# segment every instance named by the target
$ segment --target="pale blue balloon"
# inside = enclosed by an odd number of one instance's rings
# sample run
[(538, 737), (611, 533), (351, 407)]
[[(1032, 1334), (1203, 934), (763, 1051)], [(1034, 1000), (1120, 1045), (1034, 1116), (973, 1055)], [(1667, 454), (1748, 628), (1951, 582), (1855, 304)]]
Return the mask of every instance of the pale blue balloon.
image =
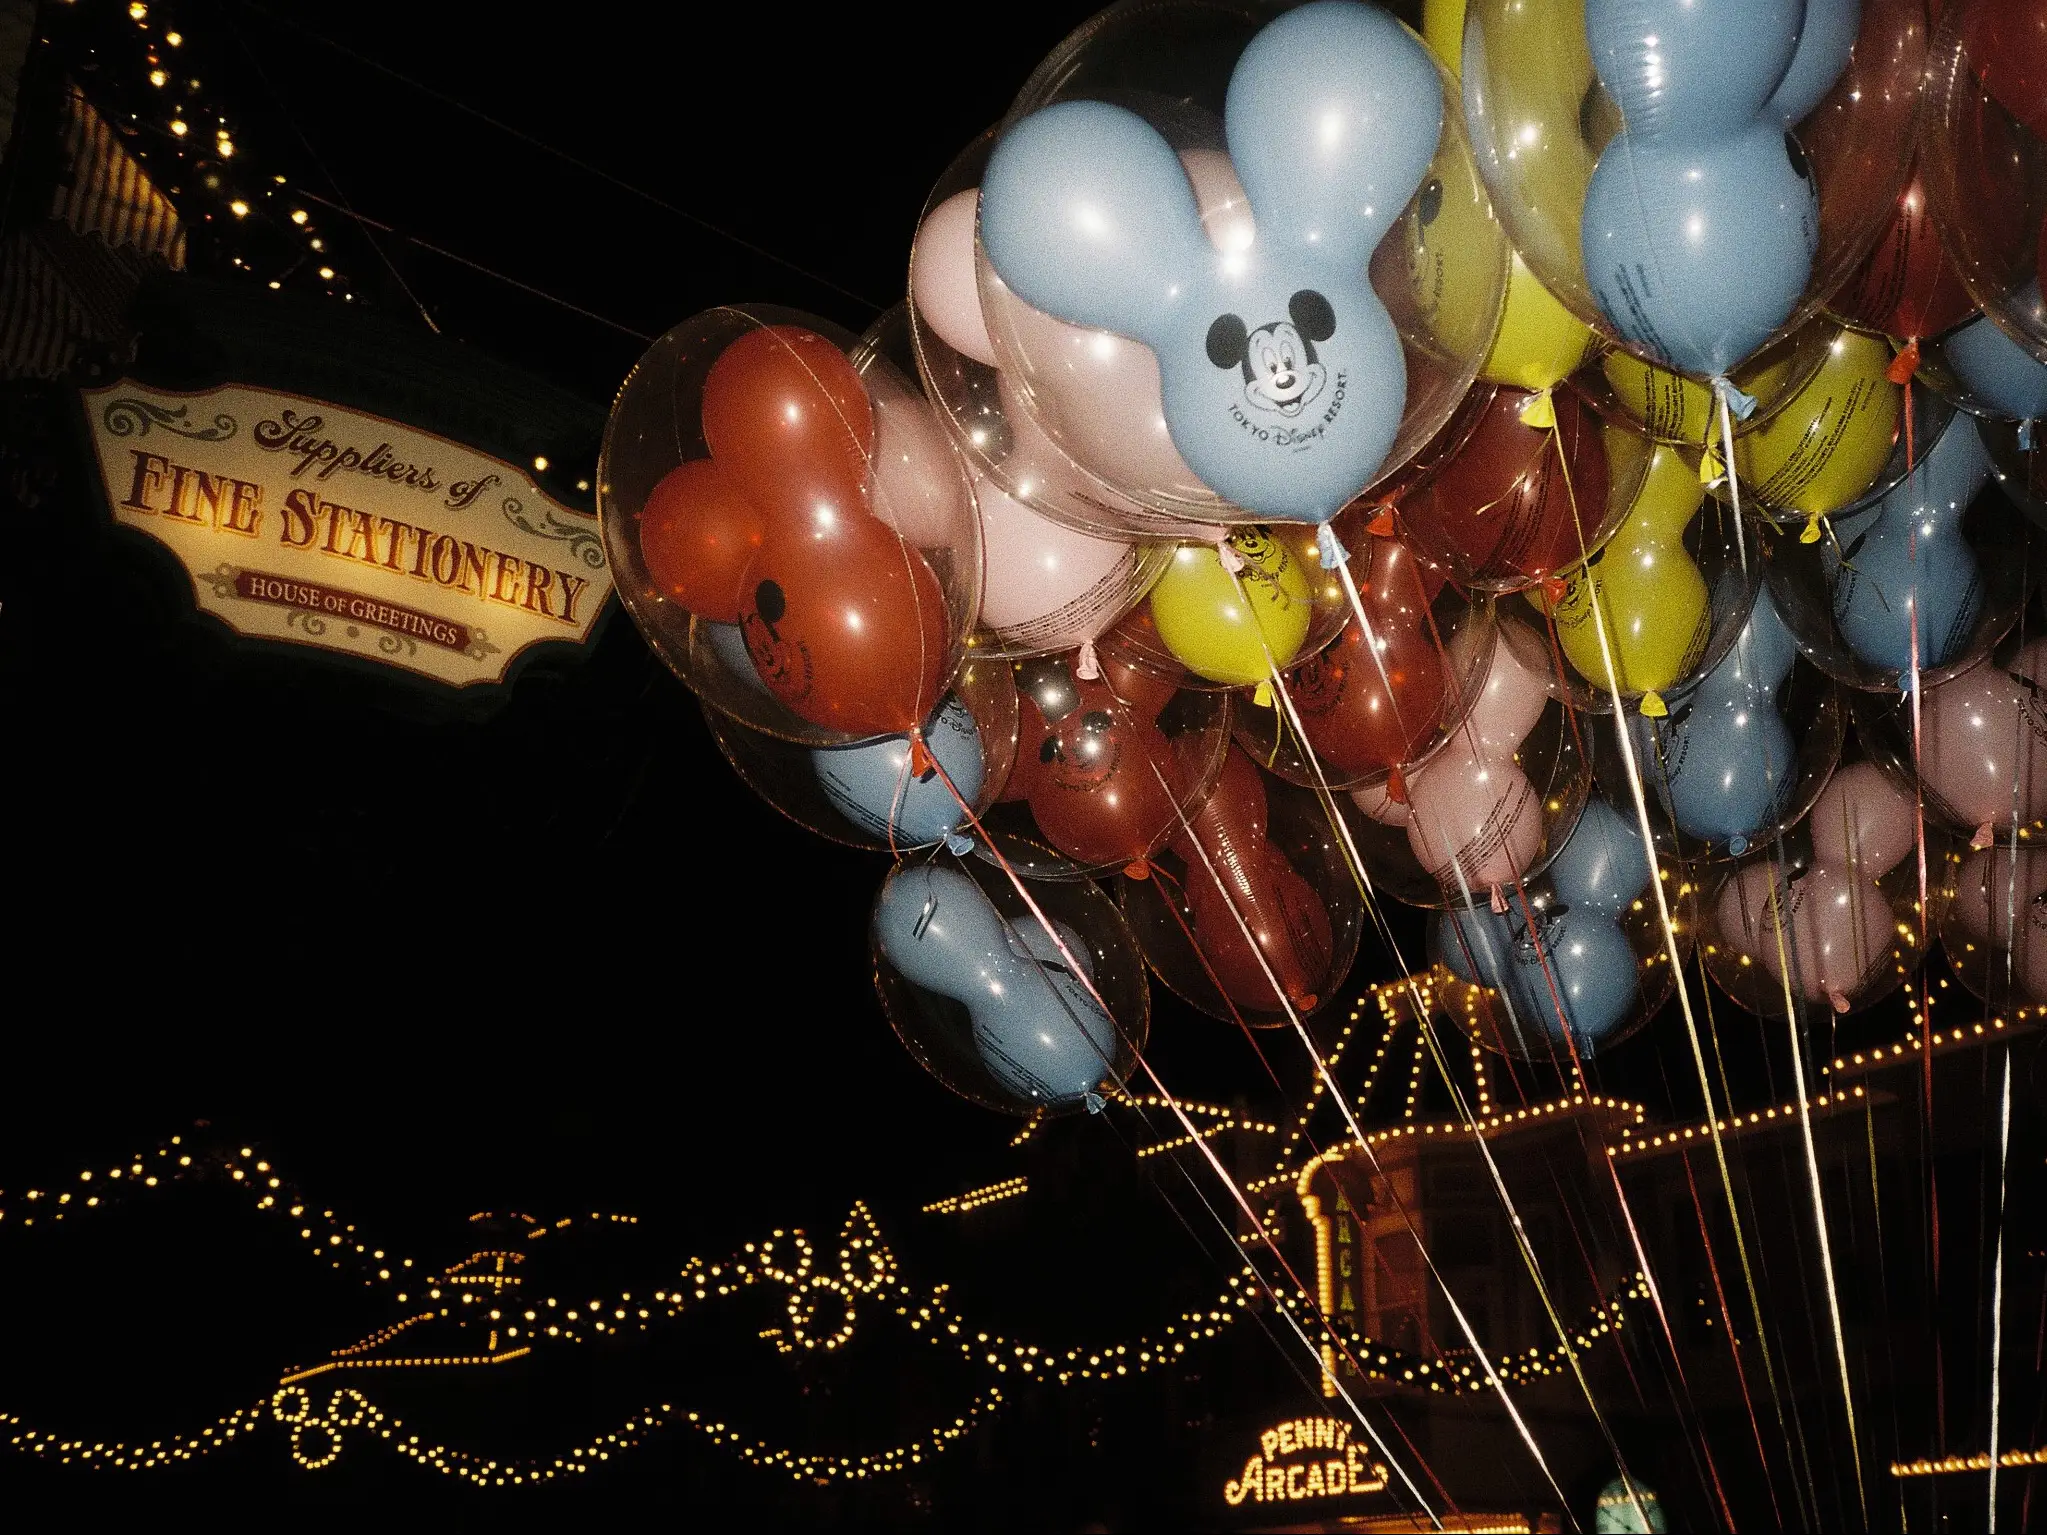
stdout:
[(1804, 18), (1793, 61), (1767, 107), (1767, 114), (1789, 129), (1812, 112), (1838, 81), (1848, 65), (1859, 30), (1862, 13), (1861, 0), (1806, 0)]
[(1497, 989), (1510, 1007), (1512, 1027), (1540, 1034), (1559, 1050), (1565, 1046), (1566, 1029), (1580, 1054), (1590, 1055), (1628, 1019), (1638, 997), (1636, 956), (1615, 921), (1594, 909), (1577, 910), (1559, 901), (1536, 912), (1536, 932), (1530, 934), (1517, 898), (1505, 915), (1476, 907), (1456, 908), (1437, 915), (1437, 947), (1448, 967), (1462, 979)]
[(1207, 240), (1184, 169), (1168, 143), (1135, 113), (1098, 101), (1061, 102), (1022, 119), (998, 143), (981, 183), (980, 238), (994, 270), (1023, 301), (1072, 323), (1113, 332), (1150, 346), (1159, 361), (1165, 422), (1180, 455), (1210, 489), (1264, 518), (1321, 523), (1330, 520), (1377, 472), (1395, 438), (1406, 400), (1405, 362), (1396, 326), (1369, 284), (1370, 255), (1420, 187), (1441, 136), (1441, 84), (1425, 49), (1388, 15), (1350, 0), (1315, 0), (1268, 23), (1240, 56), (1229, 87), (1224, 130), (1257, 226), (1250, 250), (1224, 255)]
[(831, 803), (849, 820), (874, 837), (890, 838), (891, 812), (894, 816), (893, 840), (898, 846), (916, 847), (943, 841), (956, 832), (965, 816), (958, 799), (974, 802), (986, 778), (982, 747), (974, 717), (958, 699), (949, 697), (925, 731), (926, 746), (958, 791), (957, 799), (934, 768), (917, 777), (909, 773), (911, 749), (907, 735), (893, 735), (855, 746), (812, 750), (812, 766)]
[[(1946, 337), (1940, 345), (1947, 362), (1977, 403), (2017, 421), (2034, 421), (2047, 417), (2047, 365), (1996, 326), (1987, 316), (1978, 316)], [(2037, 279), (2021, 290), (2022, 306), (2038, 307), (2041, 299)]]
[(1762, 114), (1793, 63), (1799, 43), (1802, 11), (1797, 0), (1614, 0), (1586, 0), (1585, 30), (1593, 64), (1632, 135), (1682, 135), (1702, 140), (1738, 133)]
[[(955, 869), (930, 864), (900, 867), (882, 886), (871, 927), (881, 955), (911, 984), (962, 1003), (969, 1012), (975, 1050), (993, 1078), (1018, 1098), (1054, 1107), (1083, 1104), (1096, 1109), (1116, 1053), (1116, 1027), (1034, 921), (1027, 932), (1005, 920), (975, 882)], [(1061, 936), (1080, 963), (1086, 964), (1078, 935), (1062, 926)]]
[(768, 698), (777, 697), (761, 677), (752, 660), (740, 625), (697, 620), (698, 632), (704, 639), (707, 646), (725, 669), (740, 683)]
[(1672, 701), (1667, 718), (1657, 721), (1637, 715), (1630, 721), (1646, 778), (1653, 783), (1681, 833), (1741, 854), (1755, 834), (1774, 824), (1796, 779), (1796, 744), (1776, 705), (1777, 693), (1794, 665), (1798, 649), (1766, 590), (1758, 590), (1741, 633), (1726, 655), (1686, 694)]
[(1980, 611), (1983, 584), (1976, 554), (1962, 536), (1963, 513), (1991, 478), (1992, 466), (1973, 418), (1958, 411), (1910, 475), (1866, 510), (1836, 520), (1821, 559), (1832, 584), (1832, 606), (1837, 625), (1853, 652), (1868, 665), (1901, 673), (1909, 686), (1917, 612), (1917, 660), (1921, 670), (1941, 666), (1965, 647)]
[(1708, 377), (1725, 375), (1791, 317), (1807, 287), (1818, 237), (1818, 202), (1801, 148), (1776, 123), (1761, 118), (1739, 133), (1701, 141), (1618, 135), (1602, 153), (1588, 185), (1580, 239), (1587, 278), (1600, 307), (1618, 334), (1683, 372)]
[(1636, 824), (1604, 800), (1594, 797), (1587, 802), (1571, 834), (1550, 865), (1547, 876), (1560, 901), (1575, 910), (1617, 920), (1650, 884), (1650, 868)]

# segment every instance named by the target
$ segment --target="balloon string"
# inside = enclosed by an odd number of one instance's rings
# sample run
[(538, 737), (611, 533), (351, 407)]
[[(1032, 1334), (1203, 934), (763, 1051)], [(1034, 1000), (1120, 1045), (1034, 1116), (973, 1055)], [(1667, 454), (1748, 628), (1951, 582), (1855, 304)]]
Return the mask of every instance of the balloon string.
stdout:
[[(1774, 861), (1769, 900), (1779, 961), (1779, 976), (1782, 989), (1805, 1163), (1848, 1432), (1862, 1525), (1868, 1525), (1868, 1509), (1848, 1364), (1824, 1200), (1812, 1131), (1804, 1058), (1804, 1044), (1798, 1025), (1786, 936), (1786, 920), (1780, 895), (1789, 887), (1784, 878), (1780, 836)], [(1851, 868), (1859, 867), (1859, 861), (1851, 856)]]
[[(1784, 1527), (1783, 1513), (1778, 1500), (1757, 1413), (1741, 1358), (1739, 1343), (1732, 1323), (1731, 1314), (1711, 1240), (1707, 1238), (1703, 1243), (1708, 1269), (1738, 1385), (1750, 1424), (1775, 1522), (1781, 1531)], [(1680, 1152), (1691, 1203), (1703, 1237), (1707, 1234), (1708, 1224), (1689, 1158), (1689, 1148)]]
[[(1274, 688), (1297, 733), (1301, 735), (1307, 758), (1316, 775), (1320, 796), (1345, 846), (1381, 936), (1407, 980), (1407, 988), (1416, 1011), (1420, 1035), (1456, 1105), (1465, 1127), (1470, 1130), (1488, 1167), (1539, 1297), (1557, 1332), (1561, 1346), (1572, 1367), (1588, 1405), (1606, 1437), (1618, 1463), (1622, 1457), (1586, 1381), (1526, 1235), (1524, 1225), (1477, 1122), (1444, 1061), (1430, 1021), (1429, 1011), (1423, 1002), (1397, 944), (1371, 896), (1371, 885), (1347, 824), (1335, 803), (1318, 759), (1306, 742), (1294, 700), (1261, 629), (1259, 642), (1264, 646)], [(1489, 1378), (1514, 1420), (1533, 1458), (1554, 1489), (1557, 1485), (1545, 1459), (1494, 1370), (1489, 1359), (1416, 1232), (1415, 1240)], [(1288, 1008), (1289, 1016), (1337, 1105), (1378, 1174), (1378, 1161), (1349, 1103), (1344, 1098), (1296, 1015)], [(1239, 598), (1245, 600), (1240, 587)]]
[(1998, 1228), (1994, 1258), (1991, 1315), (1991, 1330), (1988, 1471), (1988, 1535), (1996, 1535), (1999, 1462), (2001, 1435), (2001, 1363), (2003, 1322), (2003, 1282), (2009, 1134), (2011, 1114), (2011, 1054), (2008, 1046), (2004, 1058), (1999, 1149)]
[[(1116, 1025), (1137, 1064), (1196, 1150), (1210, 1166), (1297, 1291), (1320, 1313), (1319, 1303), (1295, 1273), (1238, 1182), (1230, 1175), (1175, 1096), (1168, 1090), (1139, 1047)], [(1070, 972), (1114, 1026), (1115, 1014), (1076, 959), (1056, 925), (1051, 922), (995, 840), (991, 837), (944, 767), (933, 758), (938, 775), (1037, 922), (1058, 949)], [(1400, 1477), (1404, 1486), (1439, 1531), (1443, 1524), (1351, 1394), (1323, 1364), (1325, 1377)], [(1277, 1304), (1312, 1357), (1322, 1363), (1319, 1352), (1284, 1303)], [(1441, 1495), (1448, 1496), (1424, 1458), (1420, 1462)], [(1324, 1316), (1324, 1331), (1335, 1337)]]
[[(1260, 1061), (1274, 1087), (1284, 1094), (1284, 1085), (1256, 1037), (1254, 1030), (1244, 1018), (1212, 967), (1181, 910), (1179, 899), (1172, 893), (1161, 890), (1161, 900), (1174, 920), (1203, 971)], [(1147, 877), (1162, 886), (1175, 885), (1183, 895), (1185, 889), (1154, 861), (1148, 866)]]

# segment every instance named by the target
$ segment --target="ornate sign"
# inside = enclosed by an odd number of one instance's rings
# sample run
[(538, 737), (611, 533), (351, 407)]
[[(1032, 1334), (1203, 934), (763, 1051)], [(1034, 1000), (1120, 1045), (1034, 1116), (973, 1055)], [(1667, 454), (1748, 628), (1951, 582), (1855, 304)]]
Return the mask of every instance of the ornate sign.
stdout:
[(1225, 1482), (1224, 1499), (1232, 1508), (1246, 1502), (1293, 1502), (1381, 1492), (1387, 1486), (1387, 1472), (1350, 1440), (1352, 1424), (1343, 1420), (1321, 1417), (1282, 1422), (1260, 1434), (1260, 1452), (1248, 1458), (1239, 1477)]
[(516, 468), (446, 439), (321, 401), (236, 385), (181, 395), (124, 382), (83, 395), (112, 515), (168, 547), (192, 576), (197, 605), (243, 635), (321, 648), (398, 668), (455, 687), (502, 682), (515, 658), (542, 641), (586, 641), (613, 584), (595, 518), (550, 499)]

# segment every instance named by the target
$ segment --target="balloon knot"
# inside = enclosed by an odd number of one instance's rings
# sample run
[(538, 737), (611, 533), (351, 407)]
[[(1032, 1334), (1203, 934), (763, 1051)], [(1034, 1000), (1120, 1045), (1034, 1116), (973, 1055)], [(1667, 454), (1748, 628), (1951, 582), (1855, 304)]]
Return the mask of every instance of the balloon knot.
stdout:
[(1311, 1012), (1317, 1005), (1319, 998), (1317, 994), (1312, 992), (1306, 992), (1291, 999), (1297, 1012), (1304, 1014)]
[(2021, 452), (2031, 453), (2034, 448), (2035, 422), (2031, 419), (2019, 421), (2017, 432), (2017, 445)]
[(1800, 535), (1800, 543), (1808, 545), (1818, 543), (1822, 538), (1824, 514), (1816, 512), (1808, 515), (1805, 526)]
[(1240, 573), (1244, 570), (1246, 562), (1243, 556), (1234, 546), (1226, 536), (1216, 544), (1216, 551), (1220, 565), (1227, 572), (1233, 575)]
[(1080, 680), (1087, 681), (1099, 680), (1102, 674), (1097, 651), (1093, 641), (1087, 639), (1079, 646), (1075, 669), (1075, 674)]
[(1970, 840), (1971, 850), (1980, 851), (1993, 846), (1994, 834), (1991, 824), (1986, 822), (1976, 828)]
[(1570, 584), (1564, 577), (1553, 575), (1543, 579), (1541, 585), (1546, 605), (1553, 606), (1563, 600), (1568, 593)]
[(1736, 857), (1740, 857), (1746, 853), (1749, 847), (1749, 842), (1745, 835), (1737, 833), (1728, 838), (1727, 847), (1730, 854)]
[(1386, 785), (1388, 798), (1398, 804), (1408, 804), (1408, 787), (1402, 771), (1396, 766), (1389, 771)]
[(1317, 550), (1320, 563), (1325, 571), (1334, 570), (1349, 560), (1350, 556), (1336, 535), (1332, 526), (1326, 523), (1319, 526), (1317, 532)]
[(1838, 990), (1829, 988), (1827, 994), (1828, 999), (1832, 1009), (1836, 1014), (1847, 1014), (1850, 1010), (1850, 1004), (1848, 998)]
[(1270, 681), (1262, 680), (1256, 686), (1253, 692), (1251, 700), (1254, 706), (1261, 708), (1273, 708), (1273, 693)]
[(1510, 910), (1503, 887), (1496, 883), (1490, 887), (1489, 903), (1490, 909), (1494, 914), (1505, 915)]
[(1366, 533), (1378, 537), (1395, 537), (1396, 527), (1393, 506), (1391, 502), (1382, 503), (1377, 514), (1367, 525)]
[(1902, 386), (1908, 383), (1916, 373), (1921, 361), (1921, 354), (1918, 340), (1914, 338), (1907, 341), (1891, 361), (1886, 370), (1886, 377), (1893, 384)]
[(1666, 718), (1668, 711), (1665, 702), (1657, 691), (1651, 690), (1643, 694), (1639, 702), (1639, 712), (1644, 716), (1654, 719)]
[(1746, 421), (1752, 416), (1757, 407), (1757, 399), (1743, 391), (1724, 375), (1716, 375), (1711, 381), (1714, 395), (1723, 403), (1735, 418)]
[(911, 732), (909, 738), (910, 744), (909, 767), (911, 775), (920, 781), (926, 781), (934, 774), (937, 765), (919, 729)]
[(944, 844), (948, 852), (957, 857), (966, 857), (974, 851), (976, 845), (972, 838), (956, 831), (947, 835)]
[(1522, 404), (1518, 412), (1519, 420), (1523, 425), (1536, 430), (1548, 430), (1556, 426), (1556, 416), (1551, 390), (1543, 389), (1533, 395)]
[(1105, 1100), (1100, 1094), (1090, 1091), (1083, 1095), (1082, 1102), (1090, 1116), (1100, 1114), (1105, 1106)]
[(1145, 859), (1137, 859), (1127, 864), (1122, 871), (1126, 877), (1136, 880), (1145, 880), (1151, 878), (1152, 868)]

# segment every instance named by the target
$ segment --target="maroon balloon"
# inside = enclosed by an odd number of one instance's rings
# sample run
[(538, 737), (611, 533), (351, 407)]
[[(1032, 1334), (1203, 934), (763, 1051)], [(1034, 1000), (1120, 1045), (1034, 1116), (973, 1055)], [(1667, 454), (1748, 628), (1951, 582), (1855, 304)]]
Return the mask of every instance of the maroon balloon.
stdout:
[(1405, 540), (1416, 554), (1465, 581), (1500, 590), (1523, 589), (1570, 566), (1596, 550), (1606, 517), (1609, 488), (1607, 458), (1597, 419), (1575, 394), (1560, 389), (1551, 395), (1556, 430), (1529, 425), (1521, 417), (1535, 396), (1520, 390), (1498, 388), (1463, 441), (1434, 472), (1399, 501), (1396, 515)]
[(1333, 940), (1331, 918), (1316, 893), (1267, 839), (1267, 801), (1259, 771), (1241, 749), (1232, 745), (1211, 796), (1192, 819), (1193, 837), (1177, 832), (1171, 845), (1186, 866), (1184, 885), (1192, 934), (1213, 979), (1238, 1007), (1260, 1011), (1279, 1010), (1273, 983), (1297, 1012), (1315, 1009), (1332, 982)]
[(1929, 209), (1924, 179), (1915, 165), (1914, 174), (1901, 195), (1891, 221), (1868, 258), (1843, 287), (1833, 303), (1838, 313), (1849, 321), (1904, 339), (1928, 338), (1962, 322), (1975, 308), (1961, 279), (1943, 249)]
[(2037, 136), (2047, 137), (2047, 12), (2034, 0), (1971, 0), (1960, 23), (1965, 45), (1986, 90), (2007, 110)]
[(1070, 658), (1048, 658), (1019, 665), (1019, 760), (1029, 808), (1047, 843), (1070, 859), (1095, 868), (1144, 865), (1179, 820), (1180, 775), (1176, 754), (1151, 713), (1120, 701), (1106, 681), (1079, 679)]

